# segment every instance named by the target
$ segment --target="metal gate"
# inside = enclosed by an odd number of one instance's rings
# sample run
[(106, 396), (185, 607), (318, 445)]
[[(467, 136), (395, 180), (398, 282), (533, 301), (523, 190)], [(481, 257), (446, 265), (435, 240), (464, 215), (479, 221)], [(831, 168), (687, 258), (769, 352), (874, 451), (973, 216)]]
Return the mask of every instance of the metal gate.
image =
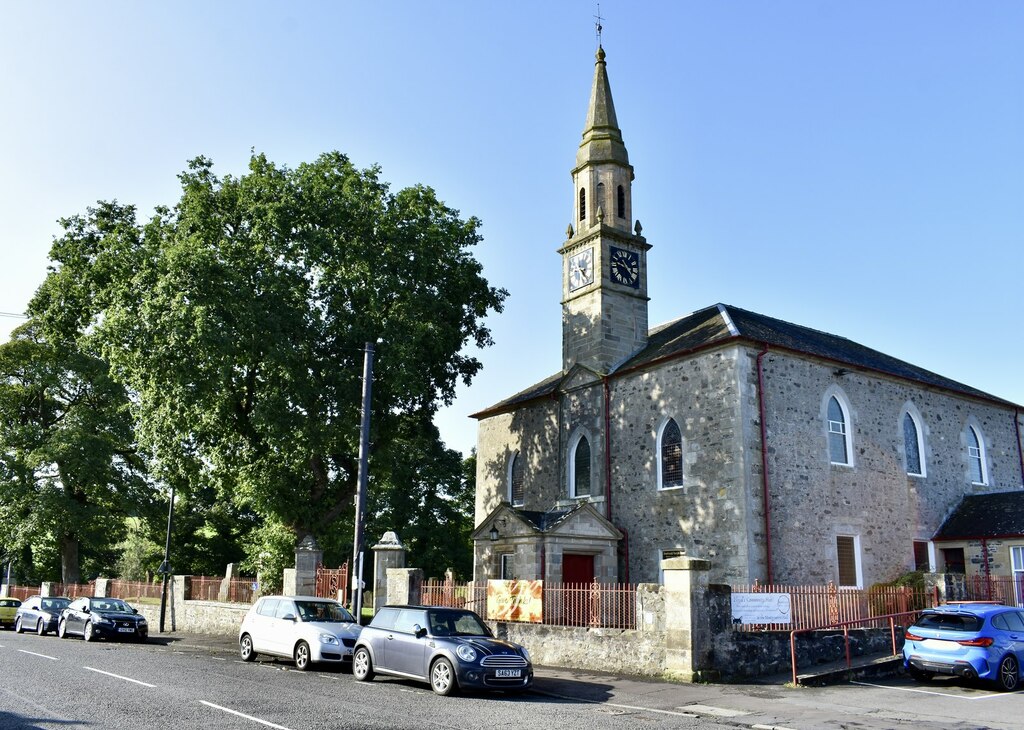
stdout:
[(348, 592), (348, 563), (346, 562), (341, 567), (334, 569), (327, 568), (321, 564), (316, 567), (316, 596), (337, 599), (344, 604), (347, 604)]

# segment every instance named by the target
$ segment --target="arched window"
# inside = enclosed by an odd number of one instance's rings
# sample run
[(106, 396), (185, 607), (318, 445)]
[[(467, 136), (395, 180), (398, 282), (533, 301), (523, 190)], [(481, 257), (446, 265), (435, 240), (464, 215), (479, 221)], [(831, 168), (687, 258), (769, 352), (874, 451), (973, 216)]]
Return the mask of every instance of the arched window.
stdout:
[(979, 431), (974, 426), (969, 425), (966, 432), (970, 478), (973, 484), (978, 484), (983, 485), (987, 484), (987, 477), (985, 465), (985, 460), (984, 441)]
[(603, 211), (607, 206), (607, 202), (605, 199), (605, 187), (603, 182), (599, 182), (597, 185), (596, 196), (596, 200), (594, 201), (595, 207), (596, 215), (601, 216)]
[(903, 431), (906, 471), (908, 475), (917, 476), (925, 476), (925, 469), (923, 451), (923, 432), (916, 416), (908, 410), (903, 414)]
[(658, 468), (658, 489), (668, 489), (683, 486), (683, 454), (681, 433), (678, 425), (674, 419), (669, 418), (662, 427), (658, 436), (658, 451), (659, 457)]
[(585, 434), (580, 434), (570, 450), (569, 464), (570, 468), (569, 481), (570, 497), (585, 497), (591, 494), (591, 450), (588, 438)]
[(827, 409), (827, 426), (829, 455), (831, 463), (842, 465), (851, 465), (852, 445), (850, 439), (850, 420), (846, 408), (836, 395), (832, 395), (828, 400)]
[(522, 506), (524, 503), (524, 492), (523, 483), (524, 461), (519, 452), (514, 452), (511, 457), (508, 472), (508, 495), (509, 501), (512, 506)]
[(580, 188), (579, 193), (579, 221), (585, 221), (586, 217), (586, 195), (585, 188)]
[(617, 188), (617, 202), (616, 209), (618, 218), (626, 218), (625, 209), (625, 192), (623, 186), (619, 185)]

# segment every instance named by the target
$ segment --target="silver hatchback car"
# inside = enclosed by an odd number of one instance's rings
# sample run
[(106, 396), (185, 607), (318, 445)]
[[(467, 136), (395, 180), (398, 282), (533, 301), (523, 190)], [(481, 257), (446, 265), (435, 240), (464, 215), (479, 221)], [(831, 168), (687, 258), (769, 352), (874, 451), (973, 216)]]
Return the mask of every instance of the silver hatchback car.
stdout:
[(249, 610), (243, 620), (239, 632), (240, 655), (243, 661), (252, 661), (260, 654), (293, 659), (298, 670), (305, 671), (314, 663), (343, 664), (351, 662), (353, 648), (361, 630), (351, 613), (335, 600), (306, 596), (266, 596), (260, 598)]

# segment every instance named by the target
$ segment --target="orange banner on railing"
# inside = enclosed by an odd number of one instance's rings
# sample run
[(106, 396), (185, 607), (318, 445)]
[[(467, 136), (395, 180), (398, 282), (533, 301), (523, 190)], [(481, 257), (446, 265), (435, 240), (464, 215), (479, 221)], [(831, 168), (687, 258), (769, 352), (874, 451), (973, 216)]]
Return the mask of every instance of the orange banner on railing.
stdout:
[(537, 580), (528, 581), (522, 580), (489, 580), (487, 586), (487, 620), (543, 623), (543, 581)]

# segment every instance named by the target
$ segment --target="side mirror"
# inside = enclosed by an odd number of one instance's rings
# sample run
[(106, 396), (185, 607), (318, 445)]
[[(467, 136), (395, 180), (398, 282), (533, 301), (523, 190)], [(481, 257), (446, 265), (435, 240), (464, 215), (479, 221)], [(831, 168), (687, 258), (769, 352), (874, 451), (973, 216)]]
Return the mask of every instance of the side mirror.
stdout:
[(132, 607), (132, 610), (133, 614), (138, 614), (138, 609), (134, 607)]
[(90, 613), (90, 609), (88, 606), (84, 606), (82, 610), (85, 613)]
[(427, 635), (427, 630), (416, 623), (413, 628), (414, 628), (414, 633), (417, 638), (422, 638)]
[(296, 616), (290, 613), (283, 616), (283, 620), (288, 621), (292, 621), (292, 622), (296, 621)]

